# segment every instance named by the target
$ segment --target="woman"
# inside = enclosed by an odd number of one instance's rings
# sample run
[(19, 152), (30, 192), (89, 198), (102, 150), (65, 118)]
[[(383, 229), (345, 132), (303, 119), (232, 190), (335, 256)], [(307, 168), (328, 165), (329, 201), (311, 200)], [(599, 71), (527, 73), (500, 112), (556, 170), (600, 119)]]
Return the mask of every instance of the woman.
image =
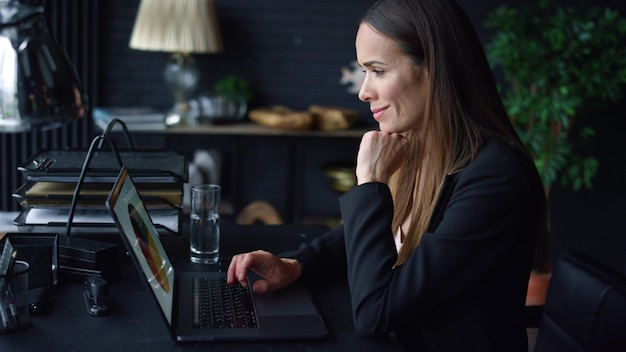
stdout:
[(355, 41), (358, 61), (366, 75), (358, 97), (369, 105), (381, 131), (370, 131), (363, 136), (357, 156), (357, 186), (339, 198), (343, 224), (287, 258), (260, 251), (234, 256), (228, 271), (228, 282), (246, 284), (246, 271), (253, 270), (266, 279), (254, 283), (253, 290), (259, 292), (283, 288), (295, 281), (324, 278), (345, 264), (357, 332), (373, 336), (394, 332), (408, 350), (431, 351), (527, 351), (527, 337), (523, 318), (528, 278), (534, 259), (546, 259), (536, 249), (546, 242), (546, 207), (544, 193), (534, 164), (517, 136), (500, 100), (493, 77), (480, 43), (469, 20), (454, 0), (381, 0), (368, 11), (360, 24)]

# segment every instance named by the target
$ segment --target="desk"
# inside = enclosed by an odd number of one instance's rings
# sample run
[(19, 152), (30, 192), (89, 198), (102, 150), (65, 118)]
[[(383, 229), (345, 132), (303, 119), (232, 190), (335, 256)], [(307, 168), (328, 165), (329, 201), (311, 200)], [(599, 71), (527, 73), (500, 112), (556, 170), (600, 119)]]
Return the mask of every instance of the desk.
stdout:
[[(82, 296), (83, 282), (62, 281), (52, 298), (52, 308), (45, 315), (31, 316), (31, 326), (23, 331), (0, 336), (0, 351), (134, 351), (184, 351), (191, 350), (214, 351), (394, 351), (402, 350), (394, 341), (386, 339), (370, 339), (357, 336), (353, 328), (348, 290), (345, 282), (329, 282), (323, 286), (311, 288), (313, 296), (325, 320), (330, 333), (329, 338), (319, 341), (303, 341), (179, 344), (171, 340), (166, 326), (132, 264), (129, 257), (120, 254), (121, 278), (110, 284), (110, 294), (114, 301), (114, 310), (111, 315), (103, 317), (91, 317), (86, 311)], [(265, 249), (277, 252), (294, 248), (327, 230), (322, 226), (286, 225), (267, 226), (263, 225), (241, 225), (223, 224), (222, 229), (222, 256), (229, 259), (234, 253), (256, 249)], [(188, 259), (188, 239), (184, 236), (178, 237), (163, 237), (163, 242), (176, 268), (190, 268), (203, 271), (204, 266), (190, 263)], [(222, 261), (227, 265), (228, 259)]]

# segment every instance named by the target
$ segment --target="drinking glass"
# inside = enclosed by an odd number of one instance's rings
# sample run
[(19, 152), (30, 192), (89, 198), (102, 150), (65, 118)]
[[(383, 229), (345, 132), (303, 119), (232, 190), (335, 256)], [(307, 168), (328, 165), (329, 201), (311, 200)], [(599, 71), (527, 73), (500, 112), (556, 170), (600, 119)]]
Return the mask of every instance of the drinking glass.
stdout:
[(220, 228), (220, 221), (219, 208), (221, 200), (221, 186), (214, 184), (199, 184), (191, 187), (190, 240), (190, 258), (192, 262), (203, 264), (214, 264), (218, 262), (219, 256)]

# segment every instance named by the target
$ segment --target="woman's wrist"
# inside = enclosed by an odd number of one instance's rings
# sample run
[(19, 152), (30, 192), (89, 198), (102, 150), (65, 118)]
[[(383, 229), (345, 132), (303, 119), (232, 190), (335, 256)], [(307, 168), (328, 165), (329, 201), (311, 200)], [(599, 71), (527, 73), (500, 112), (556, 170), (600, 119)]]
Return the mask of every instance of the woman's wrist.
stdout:
[(302, 265), (296, 259), (290, 258), (281, 258), (287, 269), (286, 271), (289, 279), (289, 283), (293, 283), (294, 282), (300, 278), (302, 274)]

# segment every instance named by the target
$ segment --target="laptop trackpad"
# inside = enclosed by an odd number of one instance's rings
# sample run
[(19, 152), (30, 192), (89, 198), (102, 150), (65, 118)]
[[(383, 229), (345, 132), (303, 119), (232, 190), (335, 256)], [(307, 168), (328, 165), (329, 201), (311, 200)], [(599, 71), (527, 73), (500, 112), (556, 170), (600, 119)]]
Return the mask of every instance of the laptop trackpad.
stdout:
[(265, 294), (255, 294), (254, 298), (258, 316), (264, 315), (268, 316), (275, 315), (316, 315), (316, 310), (310, 298), (307, 288), (302, 284), (295, 284), (285, 289)]

